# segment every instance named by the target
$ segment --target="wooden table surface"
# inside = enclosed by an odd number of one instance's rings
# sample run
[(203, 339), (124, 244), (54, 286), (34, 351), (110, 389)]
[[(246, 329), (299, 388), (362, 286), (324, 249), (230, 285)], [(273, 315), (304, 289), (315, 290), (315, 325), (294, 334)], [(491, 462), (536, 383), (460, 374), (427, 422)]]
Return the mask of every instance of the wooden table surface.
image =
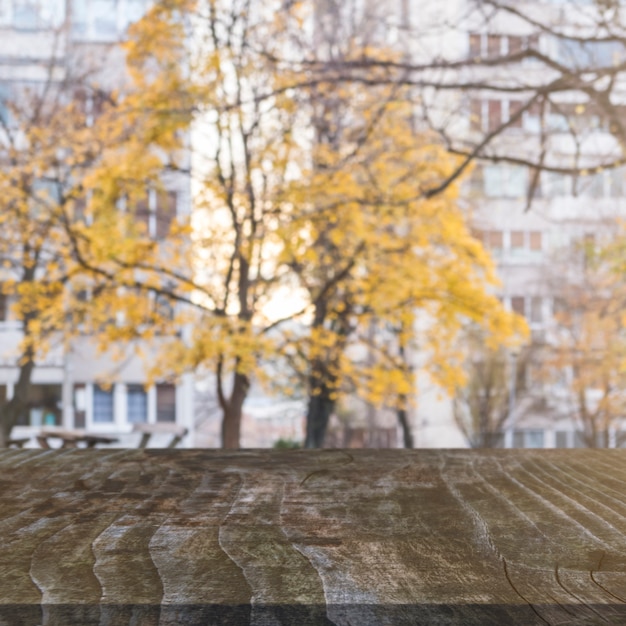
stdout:
[(89, 625), (224, 624), (293, 625), (316, 624), (348, 626), (438, 624), (626, 624), (626, 450), (476, 451), (333, 450), (311, 451), (107, 450), (4, 450), (0, 454), (0, 624)]

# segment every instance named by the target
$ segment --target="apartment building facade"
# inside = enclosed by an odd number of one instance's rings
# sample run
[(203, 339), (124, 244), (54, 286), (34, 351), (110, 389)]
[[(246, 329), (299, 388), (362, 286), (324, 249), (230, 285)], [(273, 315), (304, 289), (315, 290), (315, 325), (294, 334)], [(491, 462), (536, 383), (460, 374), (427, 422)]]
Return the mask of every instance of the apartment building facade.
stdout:
[[(187, 427), (190, 433), (182, 445), (193, 445), (193, 381), (187, 376), (180, 383), (159, 382), (147, 388), (145, 361), (131, 352), (121, 361), (100, 353), (89, 337), (80, 337), (66, 347), (54, 344), (43, 360), (35, 364), (28, 407), (12, 432), (15, 437), (31, 436), (42, 426), (54, 425), (69, 428), (83, 428), (96, 433), (113, 433), (120, 438), (120, 445), (136, 445), (130, 434), (134, 423), (176, 422)], [(10, 101), (19, 106), (19, 94), (25, 88), (40, 89), (49, 81), (63, 81), (69, 72), (79, 68), (91, 74), (102, 89), (110, 88), (123, 78), (123, 57), (115, 44), (124, 38), (128, 26), (143, 15), (151, 3), (147, 0), (0, 0), (0, 115), (10, 124)], [(142, 210), (136, 211), (151, 237), (157, 240), (163, 237), (173, 220), (189, 215), (191, 208), (190, 184), (187, 174), (165, 173), (162, 180), (165, 192), (149, 191)], [(20, 324), (11, 317), (11, 296), (0, 298), (0, 402), (12, 398), (17, 378), (16, 353), (22, 334)], [(88, 97), (85, 104), (88, 111), (97, 105)], [(145, 346), (148, 356), (154, 348)]]
[[(594, 27), (597, 4), (583, 1), (572, 4), (549, 0), (517, 3), (514, 11), (501, 10), (487, 19), (482, 11), (469, 11), (464, 27), (459, 29), (457, 59), (481, 60), (537, 50), (537, 58), (530, 55), (508, 65), (479, 68), (473, 74), (478, 83), (493, 84), (493, 78), (511, 89), (475, 89), (457, 96), (456, 102), (466, 121), (465, 134), (472, 146), (491, 133), (498, 133), (490, 154), (506, 154), (513, 159), (479, 160), (469, 180), (463, 185), (462, 201), (466, 204), (474, 232), (494, 258), (502, 284), (498, 294), (507, 308), (525, 317), (531, 332), (531, 346), (535, 356), (522, 365), (517, 354), (509, 354), (508, 375), (510, 380), (508, 416), (497, 439), (503, 447), (578, 447), (589, 445), (568, 384), (554, 381), (544, 364), (560, 333), (558, 310), (566, 285), (582, 284), (585, 249), (609, 241), (626, 214), (626, 170), (622, 167), (597, 167), (621, 157), (610, 114), (623, 110), (624, 102), (619, 85), (613, 90), (609, 106), (604, 110), (592, 97), (573, 90), (556, 90), (526, 106), (534, 92), (522, 86), (547, 84), (550, 70), (543, 58), (574, 74), (586, 68), (618, 66), (626, 57), (623, 40), (602, 37)], [(622, 445), (623, 418), (613, 419), (601, 445)], [(590, 386), (584, 390), (587, 405), (593, 413), (603, 391)], [(543, 151), (547, 168), (540, 172), (524, 163), (535, 162)], [(523, 365), (523, 393), (519, 393), (518, 369)], [(561, 377), (572, 379), (571, 367), (565, 366)]]
[[(478, 148), (472, 174), (463, 184), (460, 198), (473, 231), (493, 256), (502, 283), (497, 294), (507, 308), (527, 318), (538, 360), (559, 334), (557, 314), (565, 273), (574, 281), (583, 248), (609, 240), (626, 211), (626, 168), (613, 164), (623, 156), (617, 126), (626, 102), (622, 81), (608, 70), (596, 80), (595, 68), (619, 67), (626, 59), (622, 13), (606, 4), (585, 0), (526, 0), (522, 2), (462, 0), (401, 0), (383, 5), (365, 0), (339, 4), (327, 1), (335, 14), (365, 42), (395, 48), (422, 70), (405, 74), (414, 81), (418, 119), (426, 110), (428, 123), (460, 154)], [(548, 380), (537, 362), (525, 370), (524, 394), (511, 393), (507, 419), (497, 438), (501, 447), (573, 447), (586, 445), (581, 426), (570, 409), (563, 385)], [(420, 375), (413, 421), (416, 445), (431, 447), (468, 445), (453, 421), (453, 400)], [(611, 425), (605, 443), (619, 446), (626, 422), (618, 418)], [(507, 377), (515, 379), (522, 364), (514, 352), (507, 367)], [(594, 90), (585, 90), (584, 81), (607, 88), (605, 104)], [(582, 78), (569, 89), (558, 87), (558, 79), (570, 80), (573, 75)], [(585, 390), (592, 407), (601, 392), (591, 388)], [(543, 172), (528, 166), (542, 158)], [(484, 149), (479, 146), (490, 134), (494, 136)], [(497, 61), (512, 56), (510, 63)], [(332, 18), (325, 26), (332, 30)]]

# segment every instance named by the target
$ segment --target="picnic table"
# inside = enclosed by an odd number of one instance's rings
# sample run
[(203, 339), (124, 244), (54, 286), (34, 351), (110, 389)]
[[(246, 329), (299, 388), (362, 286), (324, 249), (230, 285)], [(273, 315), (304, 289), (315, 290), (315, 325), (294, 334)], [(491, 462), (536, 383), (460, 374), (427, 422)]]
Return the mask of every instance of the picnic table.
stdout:
[(55, 446), (50, 445), (50, 440), (59, 439), (61, 440), (60, 448), (75, 448), (82, 447), (78, 444), (83, 444), (87, 448), (93, 448), (98, 444), (107, 444), (117, 442), (117, 438), (87, 432), (81, 429), (67, 429), (52, 427), (44, 428), (36, 435), (36, 439), (42, 449), (51, 449)]
[(395, 625), (626, 624), (626, 450), (374, 450), (70, 450), (0, 450), (0, 522), (3, 548), (0, 552), (0, 623), (97, 626), (117, 624), (172, 625)]
[(174, 423), (160, 422), (162, 423), (138, 423), (133, 425), (133, 432), (141, 433), (141, 439), (138, 446), (140, 448), (147, 448), (150, 440), (153, 436), (170, 435), (172, 437), (167, 447), (170, 448), (175, 448), (182, 439), (188, 432), (187, 428)]

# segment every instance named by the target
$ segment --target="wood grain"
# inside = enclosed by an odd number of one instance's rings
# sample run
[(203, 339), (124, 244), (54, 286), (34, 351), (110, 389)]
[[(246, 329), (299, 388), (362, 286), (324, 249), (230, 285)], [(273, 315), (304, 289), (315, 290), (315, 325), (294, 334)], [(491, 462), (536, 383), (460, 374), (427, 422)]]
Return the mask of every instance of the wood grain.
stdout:
[(374, 624), (626, 624), (626, 450), (480, 451), (327, 450), (315, 451), (101, 450), (7, 450), (0, 452), (0, 624), (48, 625), (315, 624), (350, 626)]

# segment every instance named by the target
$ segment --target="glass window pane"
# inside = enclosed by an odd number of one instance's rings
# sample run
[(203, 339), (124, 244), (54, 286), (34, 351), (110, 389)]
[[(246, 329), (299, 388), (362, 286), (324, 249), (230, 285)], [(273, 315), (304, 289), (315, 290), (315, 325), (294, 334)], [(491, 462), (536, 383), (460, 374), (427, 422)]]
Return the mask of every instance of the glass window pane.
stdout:
[(106, 390), (95, 384), (93, 392), (93, 419), (94, 423), (105, 423), (113, 421), (113, 389)]
[(568, 448), (568, 433), (565, 431), (557, 431), (555, 434), (555, 442), (556, 448)]
[(169, 384), (159, 384), (156, 386), (157, 396), (157, 422), (176, 422), (176, 389), (175, 385)]
[(146, 11), (146, 0), (126, 0), (125, 6), (126, 10), (122, 20), (125, 29), (130, 24), (136, 22), (143, 16)]
[(117, 33), (117, 0), (92, 0), (92, 16), (94, 31), (96, 34), (104, 36), (115, 36)]
[(162, 239), (166, 237), (169, 231), (171, 225), (177, 214), (177, 193), (172, 191), (162, 192), (157, 194), (156, 221), (156, 235), (157, 239)]
[(481, 34), (469, 34), (469, 54), (471, 58), (481, 57)]
[(142, 385), (127, 385), (127, 418), (129, 423), (145, 423), (147, 420), (147, 394)]
[(508, 50), (511, 55), (520, 53), (522, 50), (522, 37), (518, 36), (508, 36)]
[(139, 224), (143, 234), (149, 234), (150, 212), (149, 206), (148, 197), (146, 197), (137, 202), (135, 209), (135, 213), (136, 223)]
[(73, 0), (72, 6), (71, 19), (72, 32), (76, 35), (86, 35), (88, 28), (89, 5), (89, 0)]
[[(515, 100), (510, 100), (508, 104), (509, 104), (509, 121), (516, 116), (522, 107), (522, 102)], [(522, 128), (523, 115), (519, 115), (517, 119), (510, 124), (510, 127), (515, 128)]]
[(25, 409), (18, 418), (17, 425), (32, 426), (52, 426), (61, 424), (62, 402), (62, 386), (53, 384), (32, 384), (28, 391), (27, 402)]
[(624, 193), (624, 189), (625, 169), (622, 167), (615, 169), (611, 171), (610, 176), (610, 193), (611, 197), (621, 197)]
[(74, 428), (84, 428), (86, 425), (86, 410), (87, 406), (86, 399), (86, 386), (83, 384), (75, 384), (74, 387), (73, 406), (74, 410)]
[(516, 313), (523, 316), (525, 315), (525, 298), (522, 296), (515, 296), (511, 298), (511, 309)]
[(497, 100), (488, 100), (488, 128), (490, 132), (496, 129), (501, 125), (502, 121), (502, 105), (501, 101)]
[(507, 174), (504, 185), (504, 195), (507, 197), (513, 197), (517, 198), (522, 197), (527, 193), (527, 182), (528, 172), (527, 168), (518, 166), (510, 166), (505, 168), (506, 174)]
[(38, 0), (14, 0), (13, 11), (13, 26), (17, 29), (29, 30), (38, 28), (40, 20), (39, 15)]
[(489, 197), (501, 197), (503, 193), (502, 168), (500, 166), (488, 165), (483, 168), (483, 175), (485, 190), (485, 194)]
[(540, 430), (535, 431), (527, 431), (525, 438), (525, 448), (544, 448), (544, 433)]
[(531, 297), (531, 313), (530, 317), (532, 323), (541, 323), (543, 320), (543, 301), (541, 297)]
[(511, 248), (515, 249), (519, 249), (524, 248), (524, 231), (511, 231)]
[(536, 251), (542, 250), (542, 233), (539, 231), (530, 231), (530, 249)]
[(472, 130), (478, 131), (482, 130), (482, 100), (474, 98), (470, 100), (470, 126)]
[(496, 57), (500, 55), (501, 47), (501, 36), (497, 35), (487, 35), (487, 49), (488, 57)]
[(502, 250), (503, 246), (503, 231), (488, 231), (489, 239), (489, 247), (493, 250)]

